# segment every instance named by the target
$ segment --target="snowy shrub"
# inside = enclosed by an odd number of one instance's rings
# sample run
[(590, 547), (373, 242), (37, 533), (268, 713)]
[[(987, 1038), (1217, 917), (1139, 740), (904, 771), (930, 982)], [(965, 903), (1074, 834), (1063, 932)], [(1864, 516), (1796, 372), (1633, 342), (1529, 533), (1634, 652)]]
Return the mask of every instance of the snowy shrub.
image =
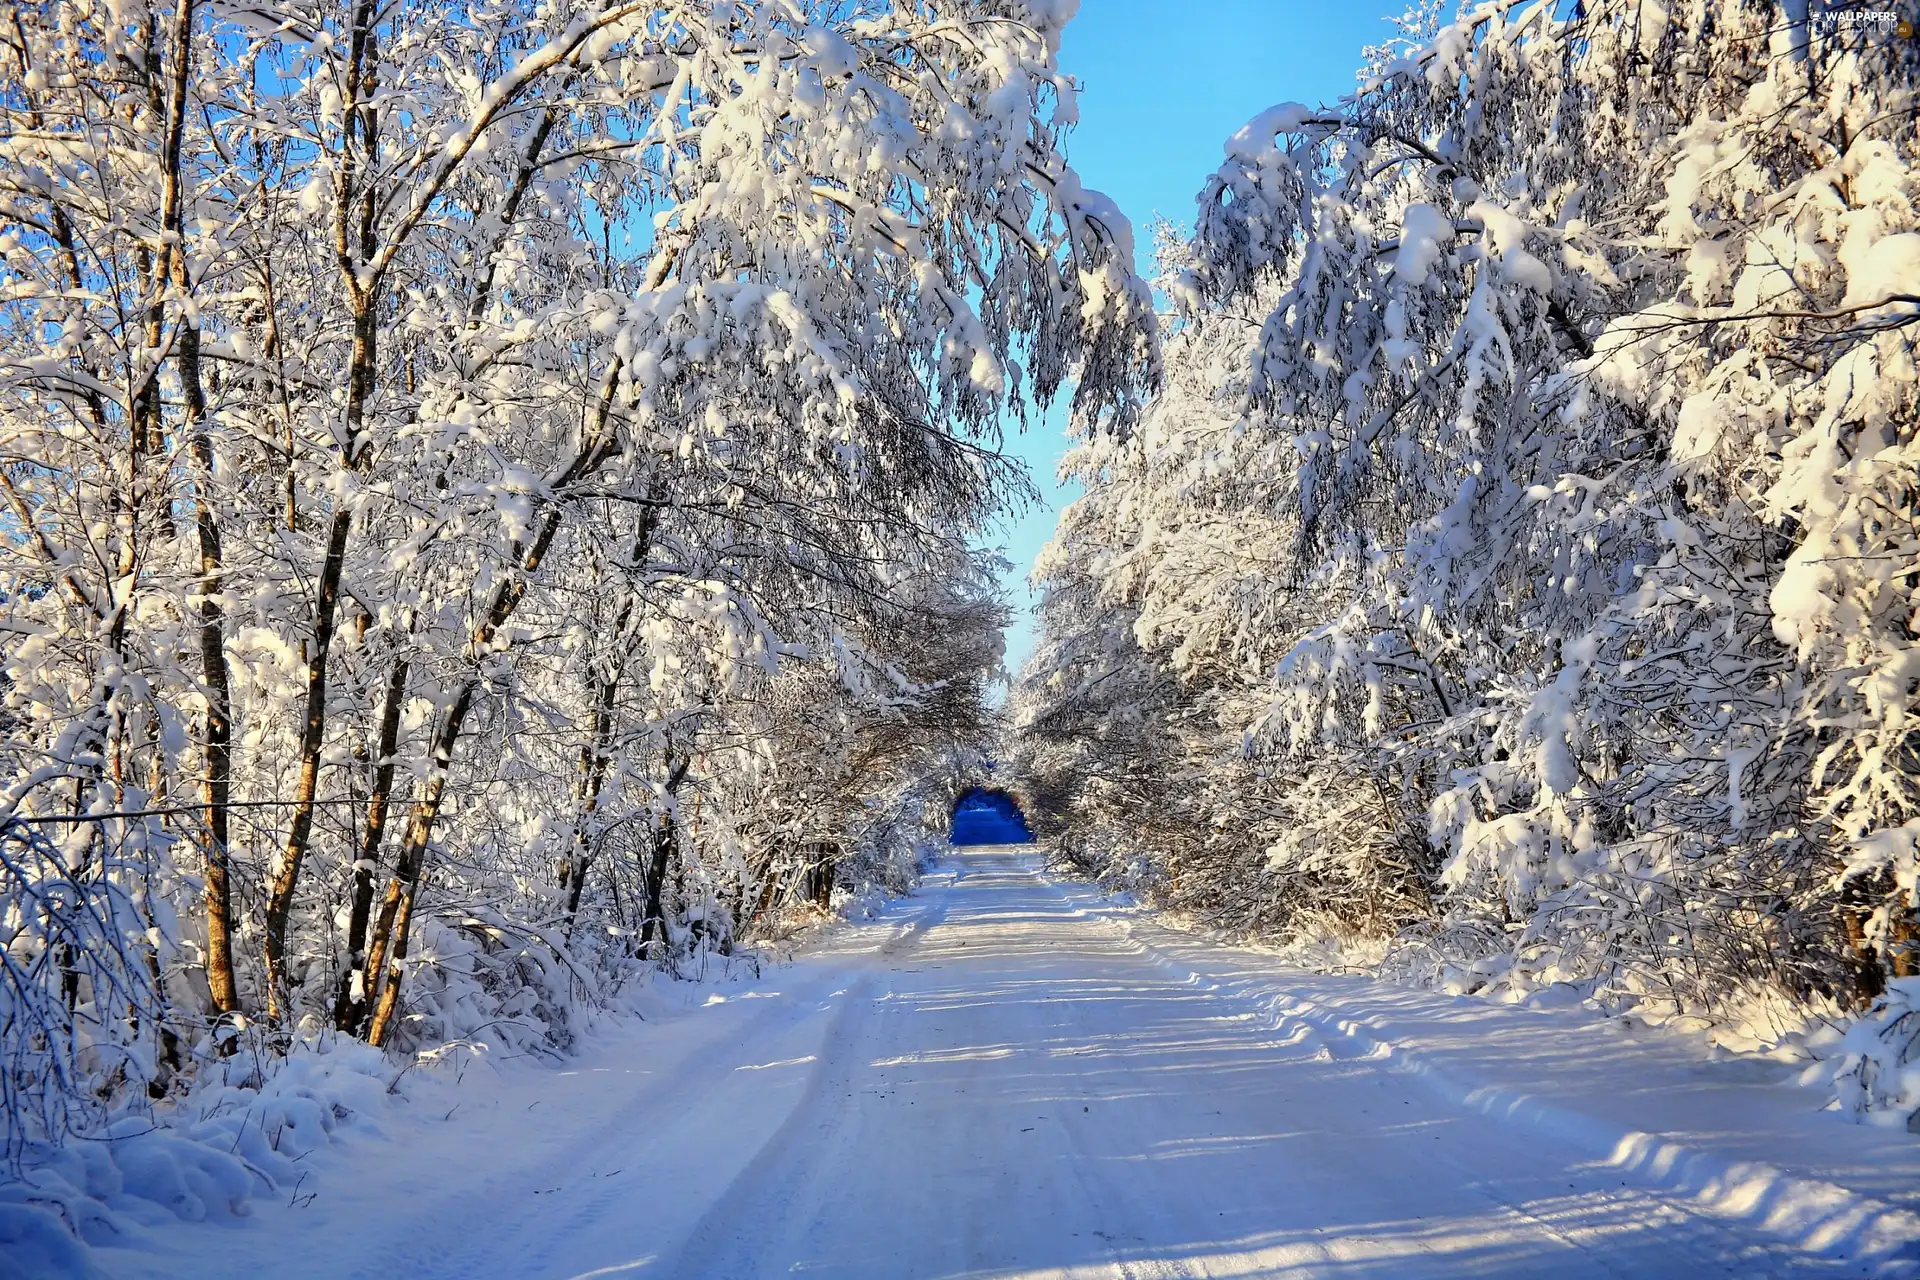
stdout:
[(195, 1074), (192, 1089), (155, 1106), (143, 1102), (122, 1108), (79, 1142), (30, 1141), (20, 1150), (17, 1177), (0, 1183), (0, 1252), (16, 1275), (89, 1276), (96, 1272), (78, 1242), (98, 1245), (126, 1244), (140, 1226), (175, 1219), (191, 1222), (247, 1217), (254, 1200), (265, 1195), (296, 1193), (309, 1177), (302, 1159), (332, 1140), (343, 1127), (379, 1116), (397, 1069), (379, 1050), (330, 1034), (300, 1043), (286, 1056), (264, 1052), (259, 1037), (244, 1037), (240, 1051), (215, 1059)]
[(1920, 144), (1914, 90), (1920, 47), (1749, 1), (1534, 3), (1467, 4), (1452, 21), (1414, 17), (1406, 38), (1372, 52), (1357, 93), (1329, 107), (1276, 106), (1229, 139), (1189, 235), (1162, 232), (1162, 287), (1179, 308), (1166, 333), (1166, 384), (1135, 424), (1087, 432), (1068, 465), (1085, 486), (1041, 562), (1043, 636), (1015, 694), (1022, 776), (1067, 847), (1131, 831), (1155, 866), (1158, 898), (1233, 928), (1284, 935), (1325, 919), (1395, 942), (1386, 963), (1403, 977), (1510, 998), (1562, 986), (1655, 1015), (1737, 1018), (1763, 989), (1804, 1007), (1863, 1006), (1918, 966), (1913, 834), (1920, 819), (1920, 693), (1915, 640), (1920, 308)]
[(164, 904), (148, 897), (165, 856), (134, 838), (108, 844), (106, 831), (78, 823), (64, 845), (23, 824), (0, 821), (0, 916), (7, 944), (0, 958), (0, 1089), (4, 1089), (5, 1165), (16, 1170), (28, 1149), (96, 1128), (105, 1119), (109, 1098), (163, 1091), (180, 1062), (180, 1045), (163, 1020), (165, 1003), (152, 969), (139, 952), (179, 946), (149, 919), (171, 920)]
[(1840, 1108), (1855, 1120), (1920, 1130), (1920, 978), (1894, 979), (1879, 1000), (1850, 1028), (1840, 1046), (1838, 1067), (1834, 1077)]
[(512, 922), (492, 912), (426, 921), (421, 934), (421, 946), (408, 958), (412, 991), (406, 1006), (406, 1018), (395, 1044), (414, 1050), (476, 1038), (516, 1051), (564, 1052), (573, 1046), (580, 1009), (600, 1002), (600, 982), (565, 943), (533, 925)]
[(1398, 932), (1391, 940), (1376, 971), (1382, 978), (1443, 990), (1453, 994), (1472, 994), (1486, 987), (1490, 974), (1507, 970), (1512, 964), (1511, 942), (1498, 921), (1471, 918), (1458, 911), (1444, 918), (1418, 922)]
[(836, 867), (839, 885), (856, 897), (875, 889), (895, 896), (910, 889), (937, 849), (945, 844), (948, 826), (947, 778), (936, 775), (915, 779), (895, 793), (872, 801), (865, 826), (853, 829), (851, 854)]

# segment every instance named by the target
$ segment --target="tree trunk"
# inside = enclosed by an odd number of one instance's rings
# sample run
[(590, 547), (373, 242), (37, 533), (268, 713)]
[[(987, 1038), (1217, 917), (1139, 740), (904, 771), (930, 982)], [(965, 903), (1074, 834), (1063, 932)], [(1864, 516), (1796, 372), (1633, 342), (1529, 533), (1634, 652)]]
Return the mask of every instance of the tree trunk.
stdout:
[(200, 550), (199, 609), (199, 643), (206, 704), (204, 724), (206, 829), (206, 872), (205, 895), (208, 982), (215, 1014), (229, 1014), (240, 1008), (231, 947), (233, 917), (230, 878), (230, 801), (232, 758), (232, 719), (230, 674), (224, 649), (223, 550), (211, 488), (215, 467), (214, 449), (204, 421), (205, 407), (200, 381), (198, 328), (184, 325), (178, 338), (180, 376), (185, 391), (187, 422), (196, 469), (195, 522)]
[[(207, 421), (199, 325), (183, 317), (175, 342), (176, 366), (181, 385), (185, 425), (194, 467), (194, 516), (200, 563), (198, 639), (206, 704), (204, 720), (205, 888), (206, 971), (214, 1014), (229, 1015), (240, 1008), (232, 954), (232, 912), (230, 864), (230, 804), (232, 757), (232, 710), (230, 673), (224, 649), (223, 546), (213, 491), (215, 456)], [(181, 159), (191, 59), (194, 0), (181, 0), (175, 13), (162, 168), (162, 224), (169, 237), (163, 249), (163, 276), (185, 298), (192, 288), (181, 238), (184, 200)], [(157, 394), (150, 399), (150, 416), (157, 422), (159, 403)]]
[[(363, 991), (376, 1002), (367, 1041), (377, 1046), (385, 1042), (397, 1004), (403, 961), (407, 954), (411, 921), (425, 867), (425, 858), (442, 801), (457, 739), (481, 687), (478, 670), (468, 675), (433, 736), (428, 780), (414, 807), (394, 876), (390, 881), (363, 971)], [(520, 568), (497, 586), (491, 604), (472, 634), (472, 654), (476, 667), (490, 650), (499, 631), (523, 599), (530, 579), (539, 571), (561, 525), (562, 507), (552, 504), (530, 546), (515, 545), (512, 558)], [(618, 359), (609, 363), (591, 429), (583, 434), (581, 451), (550, 481), (555, 489), (583, 478), (600, 465), (611, 451), (612, 439), (606, 431), (622, 365)], [(372, 995), (374, 981), (384, 976), (377, 997)]]
[(1884, 870), (1874, 875), (1854, 877), (1843, 884), (1839, 897), (1839, 911), (1845, 944), (1842, 960), (1850, 989), (1844, 993), (1848, 1004), (1863, 1010), (1886, 989), (1887, 968), (1884, 957), (1870, 939), (1867, 926), (1877, 904), (1884, 901), (1894, 888), (1890, 874)]
[[(594, 719), (588, 742), (581, 747), (576, 786), (576, 816), (572, 832), (568, 859), (563, 868), (563, 885), (566, 897), (565, 937), (570, 943), (593, 852), (590, 826), (597, 808), (609, 763), (609, 739), (612, 720), (612, 707), (617, 688), (617, 675), (610, 674), (595, 681)], [(616, 636), (623, 630), (630, 608), (623, 610)]]
[[(335, 1027), (344, 1032), (356, 1033), (366, 1019), (370, 993), (361, 972), (366, 958), (367, 937), (380, 847), (391, 808), (391, 795), (397, 760), (398, 726), (406, 692), (409, 664), (404, 658), (396, 658), (389, 680), (380, 721), (374, 783), (368, 802), (365, 832), (355, 865), (348, 935), (348, 963), (340, 976), (334, 1010)], [(356, 977), (361, 979), (356, 993)]]
[(782, 874), (777, 862), (777, 856), (769, 859), (763, 871), (763, 878), (760, 884), (760, 891), (752, 915), (752, 920), (757, 923), (772, 909), (777, 899), (782, 883)]
[(812, 903), (823, 910), (830, 908), (832, 891), (835, 881), (838, 846), (832, 842), (820, 842), (816, 847), (815, 859), (810, 868)]
[[(563, 878), (566, 895), (566, 938), (571, 941), (579, 906), (592, 857), (589, 826), (597, 807), (609, 766), (614, 704), (622, 662), (617, 657), (608, 673), (596, 682), (594, 723), (588, 743), (581, 750), (577, 793), (578, 809), (568, 863)], [(657, 484), (649, 488), (650, 505), (643, 507), (627, 569), (629, 575), (642, 575), (657, 526), (659, 489)], [(611, 632), (616, 649), (623, 644), (640, 596), (630, 584)]]
[[(367, 1039), (371, 1045), (381, 1046), (389, 1035), (401, 984), (403, 962), (408, 952), (411, 922), (435, 822), (445, 794), (455, 743), (479, 689), (477, 680), (469, 678), (440, 723), (433, 739), (429, 777), (413, 808), (394, 876), (390, 880), (362, 979), (363, 991), (375, 1004)], [(372, 984), (384, 971), (385, 980), (375, 997)]]
[(667, 876), (677, 849), (678, 831), (674, 800), (690, 766), (691, 757), (684, 757), (677, 764), (669, 763), (669, 775), (665, 787), (667, 806), (654, 833), (648, 865), (645, 870), (645, 896), (641, 934), (642, 953), (648, 952), (657, 937), (665, 947), (667, 940), (664, 900)]
[[(289, 992), (285, 967), (287, 930), (303, 860), (309, 847), (318, 787), (319, 765), (325, 738), (328, 661), (336, 627), (337, 606), (352, 520), (351, 509), (343, 505), (334, 513), (316, 591), (313, 635), (309, 649), (307, 684), (298, 776), (288, 837), (270, 891), (265, 923), (269, 1016), (276, 1020), (287, 1017)], [(349, 370), (345, 430), (341, 466), (353, 467), (354, 455), (373, 383), (377, 344), (373, 299), (368, 297), (355, 315), (353, 352)]]
[(645, 893), (641, 934), (641, 950), (643, 956), (651, 954), (653, 944), (657, 937), (661, 942), (663, 953), (668, 941), (664, 913), (664, 890), (667, 876), (677, 843), (677, 822), (671, 810), (661, 815), (652, 840), (649, 863), (645, 869), (644, 884)]

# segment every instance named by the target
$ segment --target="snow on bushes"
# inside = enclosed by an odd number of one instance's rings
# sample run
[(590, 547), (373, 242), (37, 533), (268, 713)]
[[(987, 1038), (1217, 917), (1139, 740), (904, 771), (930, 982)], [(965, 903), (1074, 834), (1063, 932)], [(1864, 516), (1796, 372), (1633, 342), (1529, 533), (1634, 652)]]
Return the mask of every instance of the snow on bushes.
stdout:
[(1920, 1132), (1920, 978), (1901, 978), (1888, 983), (1888, 989), (1847, 1032), (1839, 1048), (1838, 1063), (1833, 1076), (1841, 1109), (1856, 1120)]
[[(1155, 373), (1156, 335), (1124, 219), (1066, 163), (1073, 86), (1056, 64), (1068, 3), (548, 5), (163, 4), (63, 3), (21, 9), (0, 62), (0, 162), (27, 178), (0, 193), (0, 502), (0, 945), (0, 1051), (10, 1169), (139, 1105), (192, 1096), (237, 1038), (275, 1058), (325, 1030), (402, 1051), (482, 1036), (529, 1051), (564, 1052), (602, 1002), (648, 972), (733, 953), (833, 893), (837, 876), (899, 883), (911, 845), (899, 799), (987, 742), (1002, 609), (979, 535), (1028, 488), (998, 432), (1070, 386), (1079, 414), (1126, 422)], [(206, 1169), (178, 1183), (205, 1206)]]
[(128, 1103), (77, 1142), (25, 1141), (17, 1157), (18, 1176), (0, 1183), (0, 1249), (17, 1275), (86, 1276), (95, 1273), (82, 1245), (123, 1245), (137, 1238), (141, 1228), (176, 1219), (193, 1222), (248, 1216), (251, 1202), (265, 1195), (294, 1195), (310, 1175), (299, 1163), (346, 1126), (374, 1126), (400, 1069), (378, 1050), (332, 1033), (299, 1044), (285, 1056), (264, 1051), (258, 1027), (235, 1036), (235, 1051), (202, 1066), (191, 1091), (159, 1105)]
[[(1202, 192), (1194, 234), (1161, 237), (1165, 287), (1183, 309), (1167, 336), (1167, 384), (1132, 431), (1089, 432), (1069, 462), (1085, 486), (1044, 558), (1043, 636), (1014, 701), (1036, 819), (1068, 849), (1137, 848), (1159, 900), (1226, 927), (1283, 935), (1326, 926), (1398, 939), (1387, 964), (1404, 977), (1508, 998), (1563, 988), (1653, 1017), (1775, 1022), (1784, 1037), (1827, 1013), (1861, 1009), (1920, 967), (1912, 833), (1920, 819), (1920, 507), (1920, 300), (1911, 295), (1910, 241), (1920, 230), (1919, 46), (1748, 1), (1475, 3), (1372, 54), (1359, 91), (1328, 109), (1275, 108), (1235, 135)], [(1901, 1106), (1868, 1088), (1862, 1107)]]

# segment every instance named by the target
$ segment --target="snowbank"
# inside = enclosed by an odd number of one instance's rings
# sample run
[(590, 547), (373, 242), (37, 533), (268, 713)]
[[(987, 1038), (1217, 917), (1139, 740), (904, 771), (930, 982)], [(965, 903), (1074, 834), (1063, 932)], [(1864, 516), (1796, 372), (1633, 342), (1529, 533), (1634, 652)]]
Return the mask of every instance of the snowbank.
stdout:
[[(1920, 1079), (1913, 1057), (1920, 1030), (1913, 1006), (1920, 982), (1905, 981), (1844, 1039), (1830, 1034), (1825, 1049), (1842, 1055), (1795, 1073), (1806, 1052), (1737, 1057), (1694, 1027), (1608, 1016), (1567, 983), (1523, 992), (1482, 979), (1469, 993), (1375, 981), (1379, 950), (1347, 950), (1331, 935), (1277, 954), (1226, 950), (1145, 910), (1127, 910), (1104, 898), (1087, 906), (1105, 913), (1143, 954), (1182, 981), (1245, 1002), (1276, 1031), (1311, 1036), (1330, 1057), (1370, 1059), (1405, 1073), (1451, 1103), (1576, 1147), (1606, 1166), (1683, 1198), (1700, 1212), (1749, 1225), (1811, 1254), (1864, 1266), (1874, 1275), (1920, 1277), (1920, 1151), (1889, 1135), (1831, 1124), (1815, 1091), (1794, 1086), (1839, 1081), (1840, 1088), (1909, 1096)], [(1099, 891), (1068, 886), (1062, 892), (1092, 896)], [(1304, 961), (1323, 976), (1288, 969)], [(1853, 1114), (1874, 1114), (1863, 1098)]]
[[(461, 984), (422, 982), (418, 1021), (427, 1026), (458, 1025), (465, 1034), (400, 1056), (330, 1031), (297, 1040), (282, 1057), (259, 1044), (260, 1028), (244, 1029), (230, 1055), (201, 1062), (191, 1091), (176, 1099), (115, 1114), (101, 1129), (60, 1143), (28, 1142), (17, 1179), (0, 1176), (0, 1274), (26, 1279), (102, 1276), (92, 1248), (144, 1249), (153, 1230), (173, 1224), (245, 1219), (268, 1198), (298, 1206), (314, 1197), (324, 1177), (307, 1157), (355, 1138), (391, 1139), (394, 1121), (409, 1123), (424, 1110), (454, 1115), (472, 1090), (461, 1088), (470, 1067), (480, 1063), (491, 1076), (516, 1059), (521, 1070), (571, 1070), (583, 1054), (748, 993), (770, 963), (822, 938), (841, 921), (874, 919), (898, 892), (866, 879), (855, 890), (837, 890), (832, 912), (819, 912), (779, 948), (724, 956), (703, 949), (683, 973), (646, 968), (590, 1001), (572, 1001), (559, 1046), (540, 1009), (478, 1023), (457, 997)], [(457, 961), (480, 954), (450, 930), (425, 935), (441, 945), (425, 951), (428, 970), (466, 971)], [(931, 863), (932, 846), (916, 845), (911, 856)]]
[(349, 1127), (370, 1131), (405, 1069), (362, 1042), (330, 1036), (297, 1044), (285, 1059), (258, 1053), (243, 1041), (237, 1053), (202, 1066), (194, 1091), (161, 1109), (123, 1110), (99, 1131), (56, 1144), (27, 1143), (18, 1179), (0, 1182), (0, 1249), (13, 1273), (24, 1276), (87, 1276), (96, 1273), (84, 1247), (134, 1244), (144, 1229), (174, 1220), (197, 1222), (248, 1217), (253, 1201), (265, 1195), (298, 1195), (305, 1176), (299, 1162)]

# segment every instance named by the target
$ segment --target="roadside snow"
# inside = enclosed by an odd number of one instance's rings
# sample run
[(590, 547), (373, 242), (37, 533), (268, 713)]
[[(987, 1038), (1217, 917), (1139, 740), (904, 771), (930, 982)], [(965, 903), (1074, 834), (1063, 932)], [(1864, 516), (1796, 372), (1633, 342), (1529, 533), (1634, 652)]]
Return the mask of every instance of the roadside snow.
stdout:
[[(250, 1215), (186, 1224), (168, 1215), (90, 1256), (110, 1276), (777, 1276), (1310, 1276), (1920, 1274), (1920, 1141), (1820, 1115), (1815, 1091), (1784, 1086), (1782, 1064), (1711, 1060), (1695, 1046), (1578, 1010), (1507, 1007), (1349, 977), (1302, 973), (1265, 956), (1182, 935), (1077, 883), (1049, 879), (1031, 850), (981, 848), (950, 859), (911, 897), (832, 933), (756, 982), (657, 987), (648, 1020), (611, 1020), (566, 1064), (484, 1059), (408, 1075), (368, 1126), (302, 1154), (299, 1193), (254, 1201)], [(0, 1215), (0, 1254), (18, 1248)]]
[(1920, 1143), (1905, 1135), (1848, 1128), (1799, 1066), (1715, 1052), (1705, 1039), (1551, 1000), (1518, 1006), (1397, 986), (1362, 976), (1277, 970), (1271, 957), (1197, 938), (1139, 913), (1115, 917), (1149, 960), (1187, 981), (1256, 1006), (1272, 1027), (1297, 1027), (1337, 1056), (1373, 1061), (1408, 1077), (1447, 1102), (1527, 1133), (1550, 1136), (1716, 1217), (1746, 1223), (1810, 1253), (1858, 1260), (1873, 1274), (1909, 1274), (1920, 1267)]

